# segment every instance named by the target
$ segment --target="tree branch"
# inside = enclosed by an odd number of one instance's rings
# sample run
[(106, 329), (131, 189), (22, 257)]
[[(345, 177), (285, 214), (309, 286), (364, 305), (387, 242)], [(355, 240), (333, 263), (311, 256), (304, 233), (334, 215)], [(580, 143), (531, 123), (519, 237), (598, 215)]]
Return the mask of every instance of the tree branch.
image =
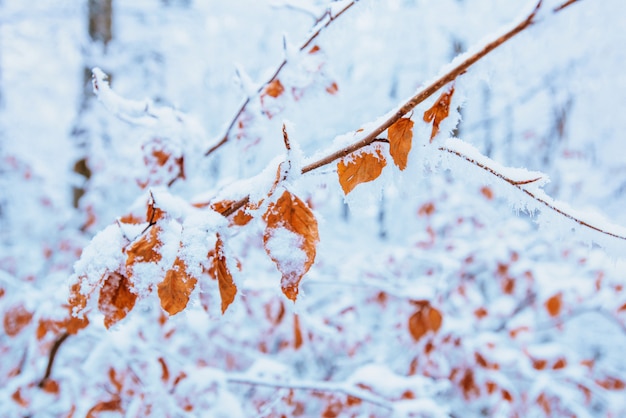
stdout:
[[(481, 59), (506, 42), (532, 25), (543, 1), (540, 0), (530, 14), (520, 23), (463, 60), (446, 73), (411, 97), (389, 118), (360, 140), (329, 155), (302, 168), (302, 174), (304, 174), (327, 165), (377, 141), (380, 141), (379, 135), (421, 103), (430, 97), (445, 85), (454, 80)], [(224, 216), (230, 216), (247, 203), (250, 199), (246, 197), (232, 204), (230, 209), (223, 213)], [(569, 0), (552, 11), (557, 13), (578, 0)], [(355, 3), (353, 1), (335, 17), (335, 19)], [(225, 135), (223, 142), (228, 139)], [(222, 145), (217, 144), (214, 148)], [(231, 127), (235, 124), (233, 120)], [(330, 24), (330, 20), (326, 25)], [(213, 150), (209, 150), (208, 154)]]
[(231, 383), (278, 388), (296, 389), (319, 392), (324, 392), (341, 393), (381, 407), (390, 410), (394, 409), (390, 403), (385, 399), (370, 393), (362, 389), (347, 384), (319, 381), (294, 380), (278, 381), (273, 381), (252, 376), (233, 374), (227, 374), (227, 381)]
[[(487, 44), (480, 50), (469, 56), (446, 73), (430, 84), (422, 89), (409, 99), (390, 117), (359, 141), (337, 151), (323, 158), (304, 167), (302, 172), (305, 173), (331, 163), (374, 142), (378, 136), (416, 107), (434, 94), (444, 86), (454, 80), (481, 59), (506, 42), (532, 25), (542, 3), (540, 0), (534, 9), (524, 20), (514, 27)], [(555, 13), (560, 10), (556, 8)]]
[[(272, 75), (264, 84), (259, 87), (256, 93), (253, 97), (247, 97), (229, 124), (222, 139), (205, 152), (205, 156), (210, 155), (226, 143), (227, 143), (233, 128), (253, 98), (257, 97), (272, 82), (276, 79), (287, 63), (287, 59), (285, 58)], [(326, 10), (323, 15), (316, 20), (316, 25), (319, 25), (326, 17), (328, 19), (325, 24), (321, 25), (301, 46), (298, 50), (302, 51), (308, 47), (322, 32), (326, 28), (334, 21), (356, 4), (357, 0), (354, 0), (347, 5), (335, 15), (333, 16), (329, 8)]]
[(609, 236), (626, 241), (626, 236), (615, 233), (594, 225), (582, 219), (578, 216), (565, 209), (558, 207), (557, 202), (551, 201), (553, 199), (546, 199), (538, 195), (537, 193), (526, 188), (527, 185), (535, 182), (541, 180), (541, 177), (521, 181), (512, 179), (476, 159), (466, 155), (459, 151), (445, 146), (437, 148), (441, 151), (449, 153), (458, 157), (480, 168), (501, 179), (520, 190), (534, 200), (551, 210), (571, 220), (580, 225)]

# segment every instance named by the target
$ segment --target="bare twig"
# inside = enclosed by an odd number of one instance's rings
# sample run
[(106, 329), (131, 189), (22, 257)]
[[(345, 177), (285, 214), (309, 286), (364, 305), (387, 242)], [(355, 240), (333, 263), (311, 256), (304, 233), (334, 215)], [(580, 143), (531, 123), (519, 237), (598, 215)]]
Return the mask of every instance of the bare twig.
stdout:
[(554, 12), (558, 12), (575, 3), (580, 0), (569, 0), (554, 9), (553, 10)]
[(394, 409), (390, 403), (384, 399), (357, 387), (340, 383), (317, 381), (305, 381), (301, 380), (293, 381), (273, 381), (266, 379), (261, 379), (253, 376), (249, 376), (233, 374), (228, 374), (227, 379), (229, 383), (244, 384), (249, 385), (293, 389), (305, 390), (317, 392), (324, 392), (341, 393), (381, 407), (390, 410)]
[[(227, 142), (230, 136), (231, 131), (253, 98), (254, 98), (264, 91), (267, 86), (276, 79), (287, 63), (287, 59), (285, 58), (275, 71), (271, 77), (262, 85), (258, 89), (255, 96), (251, 97), (247, 97), (229, 124), (224, 135), (221, 140), (205, 152), (205, 157), (213, 153)], [(334, 16), (328, 8), (321, 17), (317, 19), (316, 26), (327, 18), (326, 23), (318, 28), (301, 46), (299, 49), (301, 51), (307, 48), (322, 32), (326, 28), (334, 21), (356, 4), (357, 0), (354, 0), (348, 4)]]
[(470, 157), (465, 155), (458, 151), (445, 147), (439, 147), (439, 151), (447, 152), (461, 158), (470, 163), (505, 181), (523, 192), (534, 200), (540, 203), (549, 209), (571, 220), (580, 225), (609, 236), (626, 241), (626, 236), (621, 235), (614, 233), (593, 225), (581, 219), (539, 196), (523, 186), (534, 182), (541, 179), (540, 178), (522, 181), (515, 181)]

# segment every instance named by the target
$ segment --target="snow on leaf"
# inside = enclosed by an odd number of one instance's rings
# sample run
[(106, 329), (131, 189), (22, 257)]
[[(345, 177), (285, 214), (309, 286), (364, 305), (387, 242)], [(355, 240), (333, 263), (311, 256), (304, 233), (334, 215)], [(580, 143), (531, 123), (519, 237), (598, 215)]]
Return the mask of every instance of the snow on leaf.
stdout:
[(146, 217), (146, 221), (150, 223), (150, 224), (154, 224), (165, 216), (165, 212), (160, 208), (156, 204), (153, 197), (151, 196), (148, 202), (147, 206)]
[(229, 305), (233, 302), (237, 292), (237, 287), (234, 282), (233, 278), (227, 265), (226, 258), (224, 254), (224, 244), (218, 233), (212, 264), (209, 272), (212, 277), (218, 281), (219, 290), (221, 299), (221, 304), (222, 314), (226, 311)]
[(355, 155), (352, 154), (338, 162), (337, 171), (340, 183), (343, 190), (346, 195), (352, 191), (359, 184), (372, 181), (379, 177), (383, 169), (386, 165), (386, 161), (379, 148), (374, 148), (374, 153), (362, 152)]
[(104, 324), (107, 329), (121, 320), (133, 309), (138, 296), (130, 291), (132, 285), (126, 277), (118, 273), (114, 272), (105, 276), (98, 303), (98, 308), (104, 316)]
[(189, 301), (190, 296), (196, 284), (197, 280), (188, 273), (184, 261), (177, 257), (171, 269), (167, 272), (163, 281), (158, 284), (158, 295), (160, 299), (162, 308), (171, 315), (175, 315), (184, 309)]
[(559, 292), (548, 299), (545, 303), (545, 307), (549, 314), (554, 317), (558, 316), (560, 314), (562, 306), (562, 294)]
[(158, 250), (162, 243), (159, 239), (160, 227), (155, 225), (150, 228), (148, 233), (144, 235), (132, 244), (129, 247), (126, 252), (128, 257), (126, 263), (127, 270), (129, 278), (132, 278), (132, 268), (135, 263), (142, 262), (157, 262), (161, 260), (161, 255)]
[(437, 332), (440, 328), (442, 323), (442, 316), (440, 311), (430, 305), (430, 303), (426, 301), (416, 302), (418, 309), (409, 319), (408, 326), (410, 332), (415, 341), (419, 341), (429, 331)]
[(32, 320), (33, 314), (25, 309), (22, 305), (18, 305), (13, 307), (6, 312), (4, 316), (3, 323), (5, 332), (8, 336), (13, 337), (20, 333), (20, 331), (26, 327)]
[[(252, 209), (254, 207), (249, 203), (242, 208), (237, 211), (231, 218), (231, 224), (239, 226), (243, 226), (250, 222), (254, 217), (247, 212), (248, 209)], [(223, 215), (229, 211), (233, 206), (237, 202), (232, 200), (224, 200), (209, 204), (211, 209)]]
[(281, 285), (284, 294), (293, 301), (297, 299), (299, 282), (313, 264), (316, 254), (316, 245), (319, 240), (317, 220), (307, 205), (296, 196), (285, 190), (281, 197), (274, 203), (270, 204), (263, 218), (267, 224), (263, 237), (265, 250), (275, 263), (282, 274)]
[(430, 139), (430, 143), (439, 132), (439, 125), (444, 119), (448, 117), (451, 99), (454, 92), (454, 87), (451, 87), (448, 91), (444, 91), (433, 105), (432, 107), (425, 111), (423, 118), (424, 121), (428, 123), (432, 122), (433, 125)]
[(413, 131), (412, 131), (414, 123), (410, 118), (401, 118), (388, 128), (388, 138), (390, 145), (390, 153), (396, 166), (402, 171), (406, 168), (408, 160), (408, 156), (412, 146)]

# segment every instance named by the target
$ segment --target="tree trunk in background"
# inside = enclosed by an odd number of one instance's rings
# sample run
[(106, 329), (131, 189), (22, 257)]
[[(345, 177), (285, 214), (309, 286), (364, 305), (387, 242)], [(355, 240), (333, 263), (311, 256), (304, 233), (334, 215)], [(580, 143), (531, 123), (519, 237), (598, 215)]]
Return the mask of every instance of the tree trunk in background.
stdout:
[[(89, 111), (93, 98), (93, 94), (91, 86), (91, 66), (88, 61), (85, 65), (83, 75), (83, 96), (76, 123), (73, 132), (76, 141), (77, 151), (77, 159), (73, 168), (74, 172), (84, 179), (83, 184), (73, 187), (73, 206), (78, 209), (80, 200), (85, 193), (87, 184), (91, 174), (88, 163), (88, 151), (90, 138), (93, 134), (85, 123), (84, 118), (85, 113)], [(104, 55), (109, 42), (112, 40), (112, 25), (113, 7), (112, 0), (88, 0), (88, 32), (91, 41), (99, 46)]]

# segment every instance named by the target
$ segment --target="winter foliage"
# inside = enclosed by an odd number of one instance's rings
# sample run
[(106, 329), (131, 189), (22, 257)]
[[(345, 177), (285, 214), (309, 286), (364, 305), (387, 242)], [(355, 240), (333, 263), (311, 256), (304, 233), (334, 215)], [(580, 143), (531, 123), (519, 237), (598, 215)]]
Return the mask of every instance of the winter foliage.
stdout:
[(626, 91), (622, 1), (366, 0), (253, 1), (179, 0), (36, 2), (0, 1), (0, 259), (0, 416), (71, 417), (298, 417), (621, 416), (626, 414), (626, 364), (622, 354), (626, 341), (626, 242), (624, 120), (619, 117)]

